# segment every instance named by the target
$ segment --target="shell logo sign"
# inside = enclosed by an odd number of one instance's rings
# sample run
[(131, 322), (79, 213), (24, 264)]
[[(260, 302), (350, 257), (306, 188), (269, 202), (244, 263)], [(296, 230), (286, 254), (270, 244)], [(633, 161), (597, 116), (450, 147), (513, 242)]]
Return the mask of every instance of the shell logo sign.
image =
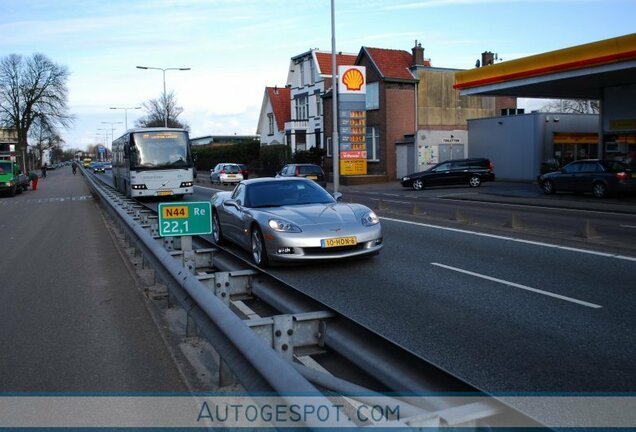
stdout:
[(345, 93), (366, 94), (366, 68), (362, 66), (340, 66), (338, 70), (339, 74), (339, 93)]
[(364, 83), (364, 77), (360, 71), (356, 69), (348, 69), (343, 76), (343, 84), (346, 86), (347, 90), (354, 91), (359, 91)]

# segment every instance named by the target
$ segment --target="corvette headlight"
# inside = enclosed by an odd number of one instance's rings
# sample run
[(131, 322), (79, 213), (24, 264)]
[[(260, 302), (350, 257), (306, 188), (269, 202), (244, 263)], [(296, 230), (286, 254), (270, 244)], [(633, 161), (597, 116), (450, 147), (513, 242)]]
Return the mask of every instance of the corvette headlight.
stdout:
[(297, 233), (302, 231), (298, 226), (290, 222), (278, 219), (270, 219), (268, 223), (269, 227), (273, 230), (279, 232), (290, 232)]
[(377, 215), (373, 211), (369, 211), (371, 212), (366, 213), (364, 217), (362, 219), (362, 224), (366, 226), (372, 226), (378, 224), (380, 221)]

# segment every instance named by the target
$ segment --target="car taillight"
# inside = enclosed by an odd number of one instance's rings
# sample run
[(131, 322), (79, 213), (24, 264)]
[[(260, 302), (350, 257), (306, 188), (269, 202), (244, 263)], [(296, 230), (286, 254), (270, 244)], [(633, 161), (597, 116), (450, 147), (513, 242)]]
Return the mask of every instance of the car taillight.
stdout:
[(225, 174), (225, 171), (224, 170), (220, 170), (220, 174)]
[(626, 172), (619, 172), (615, 174), (618, 180), (621, 181), (625, 180), (627, 177), (627, 176)]
[(295, 169), (295, 176), (299, 176), (299, 169), (297, 166)]
[(492, 162), (490, 162), (489, 166), (489, 170), (491, 173), (494, 172), (494, 166)]

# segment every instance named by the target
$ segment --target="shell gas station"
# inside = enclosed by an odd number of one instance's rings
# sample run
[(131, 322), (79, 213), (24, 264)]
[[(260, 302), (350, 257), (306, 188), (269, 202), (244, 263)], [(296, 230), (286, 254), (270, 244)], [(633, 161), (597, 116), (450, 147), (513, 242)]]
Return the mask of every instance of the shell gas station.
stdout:
[(554, 133), (551, 138), (553, 146), (564, 146), (584, 143), (588, 145), (588, 156), (604, 159), (621, 160), (636, 166), (636, 33), (490, 65), (456, 73), (454, 88), (460, 91), (460, 96), (507, 96), (523, 98), (598, 100), (600, 109), (596, 133), (581, 134), (564, 132)]

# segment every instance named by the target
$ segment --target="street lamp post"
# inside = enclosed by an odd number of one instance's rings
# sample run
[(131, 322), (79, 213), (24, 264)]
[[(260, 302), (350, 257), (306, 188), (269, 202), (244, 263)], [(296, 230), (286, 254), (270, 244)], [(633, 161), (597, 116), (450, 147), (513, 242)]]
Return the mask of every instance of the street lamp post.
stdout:
[(164, 125), (167, 129), (168, 125), (168, 109), (166, 97), (166, 91), (165, 72), (169, 70), (184, 71), (190, 70), (192, 68), (161, 68), (155, 67), (139, 66), (135, 66), (139, 69), (150, 70), (158, 70), (162, 71), (163, 75), (163, 95), (165, 112), (164, 115)]
[(125, 130), (128, 130), (127, 123), (127, 111), (130, 110), (135, 110), (142, 109), (142, 107), (138, 106), (134, 107), (110, 107), (111, 110), (124, 110), (125, 114)]
[[(111, 125), (110, 131), (111, 139), (111, 144), (114, 140), (114, 130), (117, 129), (113, 126), (116, 124), (122, 124), (122, 122), (107, 122), (103, 121), (100, 123), (104, 124), (108, 124)], [(106, 146), (107, 151), (108, 150), (108, 146)]]
[(338, 121), (337, 82), (338, 84), (337, 75), (336, 46), (335, 27), (335, 7), (334, 0), (331, 0), (331, 31), (332, 53), (331, 57), (332, 69), (332, 122), (333, 124), (332, 135), (333, 172), (333, 183), (334, 193), (338, 192), (339, 186), (339, 146)]

